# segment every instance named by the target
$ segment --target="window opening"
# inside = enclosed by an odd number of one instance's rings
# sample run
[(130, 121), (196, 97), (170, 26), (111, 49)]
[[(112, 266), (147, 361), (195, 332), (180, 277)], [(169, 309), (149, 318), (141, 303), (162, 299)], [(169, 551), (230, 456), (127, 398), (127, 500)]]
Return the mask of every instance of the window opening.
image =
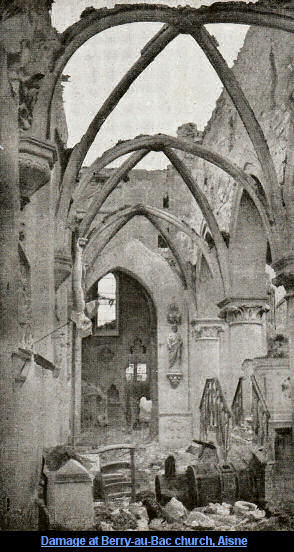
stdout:
[(143, 382), (147, 380), (147, 367), (146, 363), (138, 363), (137, 366), (137, 381), (139, 381)]
[(97, 328), (100, 329), (112, 330), (117, 328), (117, 283), (116, 278), (113, 273), (109, 273), (101, 279), (98, 283), (98, 298), (97, 321)]
[(132, 381), (134, 378), (134, 364), (129, 364), (127, 368), (126, 369), (126, 381)]

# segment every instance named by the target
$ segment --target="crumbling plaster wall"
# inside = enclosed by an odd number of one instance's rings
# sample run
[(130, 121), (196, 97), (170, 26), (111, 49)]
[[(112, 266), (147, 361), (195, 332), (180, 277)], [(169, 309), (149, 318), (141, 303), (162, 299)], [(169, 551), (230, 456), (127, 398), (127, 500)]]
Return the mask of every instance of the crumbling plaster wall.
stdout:
[[(277, 31), (251, 27), (248, 32), (243, 46), (234, 65), (233, 70), (264, 132), (277, 173), (279, 184), (283, 186), (285, 162), (290, 125), (293, 84), (293, 49), (294, 41), (291, 35)], [(246, 194), (240, 203), (239, 214), (232, 211), (237, 190), (236, 185), (224, 172), (202, 160), (192, 160), (190, 168), (199, 185), (207, 195), (222, 231), (230, 233), (230, 251), (232, 286), (231, 297), (266, 297), (268, 292), (265, 275), (266, 253), (266, 236), (256, 210)], [(257, 178), (266, 186), (257, 158), (240, 118), (228, 94), (224, 91), (221, 95), (210, 120), (203, 134), (203, 145), (211, 147)], [(229, 378), (223, 378), (222, 386), (229, 402), (233, 392), (233, 385), (230, 391), (229, 379), (242, 375), (241, 365), (236, 348), (236, 341), (244, 339), (242, 355), (246, 358), (266, 354), (266, 343), (261, 339), (259, 346), (259, 355), (253, 352), (253, 342), (246, 336), (245, 326), (238, 338), (225, 329), (222, 340), (226, 342), (224, 364), (226, 373), (233, 375)]]

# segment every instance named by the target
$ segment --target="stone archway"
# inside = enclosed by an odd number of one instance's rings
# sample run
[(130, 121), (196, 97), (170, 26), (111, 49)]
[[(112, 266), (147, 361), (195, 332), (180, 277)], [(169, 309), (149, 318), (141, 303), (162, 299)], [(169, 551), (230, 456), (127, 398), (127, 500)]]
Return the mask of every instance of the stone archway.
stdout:
[(157, 372), (157, 319), (155, 305), (147, 290), (133, 275), (123, 270), (113, 269), (93, 284), (87, 293), (90, 300), (98, 297), (98, 309), (93, 318), (93, 334), (82, 341), (82, 396), (81, 419), (82, 439), (100, 441), (105, 444), (125, 441), (131, 437), (132, 441), (140, 442), (158, 434), (158, 395)]
[[(138, 240), (134, 239), (122, 245), (120, 241), (117, 235), (95, 262), (87, 276), (86, 285), (88, 290), (101, 277), (114, 269), (125, 272), (134, 277), (146, 290), (156, 309), (157, 330), (158, 394), (158, 434), (160, 444), (169, 446), (180, 447), (189, 443), (192, 435), (192, 418), (190, 406), (190, 396), (189, 383), (190, 379), (189, 354), (189, 319), (195, 317), (195, 308), (190, 298), (189, 291), (184, 289), (180, 279), (161, 255), (153, 252), (146, 247)], [(182, 339), (182, 354), (179, 378), (177, 386), (175, 380), (177, 376), (174, 365), (170, 371), (168, 349), (168, 341), (172, 326), (169, 320), (169, 312), (171, 305), (175, 305), (179, 314), (178, 332)]]

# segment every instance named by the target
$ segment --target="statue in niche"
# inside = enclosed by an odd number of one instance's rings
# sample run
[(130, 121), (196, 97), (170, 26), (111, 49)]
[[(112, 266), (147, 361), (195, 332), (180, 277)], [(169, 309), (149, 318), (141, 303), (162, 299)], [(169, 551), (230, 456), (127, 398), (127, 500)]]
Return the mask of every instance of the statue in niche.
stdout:
[(168, 370), (167, 377), (169, 381), (172, 388), (176, 388), (182, 380), (183, 376), (181, 364), (182, 364), (182, 355), (183, 341), (180, 332), (178, 331), (178, 327), (181, 323), (182, 319), (181, 314), (178, 307), (174, 301), (168, 306), (167, 321), (171, 325), (171, 330), (169, 334), (167, 339), (168, 361)]
[(182, 353), (183, 341), (181, 336), (178, 330), (178, 326), (174, 324), (171, 327), (171, 331), (168, 336), (167, 341), (168, 356), (169, 364), (169, 369), (176, 366), (176, 365), (181, 364), (182, 358)]

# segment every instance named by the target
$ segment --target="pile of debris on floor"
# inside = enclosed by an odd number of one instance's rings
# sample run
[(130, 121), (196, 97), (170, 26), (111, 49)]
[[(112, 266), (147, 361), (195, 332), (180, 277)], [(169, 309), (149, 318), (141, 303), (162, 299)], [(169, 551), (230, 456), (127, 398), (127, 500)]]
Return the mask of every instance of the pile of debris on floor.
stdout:
[(260, 509), (255, 504), (239, 501), (233, 505), (224, 503), (211, 503), (207, 506), (194, 508), (192, 511), (188, 511), (181, 502), (174, 497), (163, 507), (157, 502), (154, 496), (150, 493), (139, 501), (130, 503), (126, 500), (119, 502), (115, 501), (106, 505), (104, 502), (95, 502), (95, 529), (101, 531), (204, 531), (260, 531), (287, 530), (294, 528), (294, 516), (282, 514)]
[[(193, 442), (190, 447), (171, 451), (160, 449), (155, 441), (137, 448), (136, 455), (136, 471), (137, 491), (136, 502), (130, 503), (127, 499), (107, 503), (95, 501), (96, 530), (161, 531), (208, 531), (251, 531), (292, 530), (294, 526), (294, 509), (290, 507), (288, 512), (282, 507), (277, 508), (271, 503), (267, 503), (264, 499), (264, 476), (260, 491), (256, 496), (256, 504), (251, 501), (252, 489), (247, 498), (231, 500), (227, 504), (224, 497), (222, 501), (213, 500), (203, 505), (198, 504), (188, 505), (174, 486), (174, 482), (179, 481), (187, 472), (187, 465), (191, 464), (195, 466), (196, 478), (201, 476), (201, 467), (205, 466), (203, 481), (207, 486), (207, 481), (219, 463), (219, 452), (212, 443)], [(254, 458), (253, 469), (262, 468), (258, 475), (263, 472), (263, 461), (260, 449), (253, 451), (237, 442), (237, 447), (232, 447), (230, 458), (233, 463), (230, 468), (240, 467), (240, 456), (243, 465), (248, 466), (242, 472), (245, 486), (244, 474)], [(163, 487), (163, 494), (160, 499), (154, 485), (156, 479), (164, 485), (168, 482), (167, 469), (175, 469), (176, 465), (176, 471), (171, 479), (172, 485)], [(210, 496), (214, 496), (214, 490), (210, 489)], [(172, 495), (168, 496), (170, 488)], [(188, 494), (184, 492), (183, 497)], [(229, 483), (229, 488), (233, 486)]]
[[(225, 463), (219, 461), (218, 450), (212, 442), (194, 441), (187, 449), (163, 450), (154, 442), (140, 446), (135, 450), (134, 446), (118, 445), (116, 449), (106, 447), (107, 465), (102, 462), (98, 451), (75, 450), (66, 446), (54, 447), (46, 452), (44, 474), (47, 484), (41, 488), (43, 510), (47, 512), (46, 525), (59, 513), (61, 527), (67, 529), (70, 521), (72, 525), (85, 514), (84, 504), (88, 504), (89, 514), (86, 521), (90, 529), (104, 531), (256, 531), (294, 530), (294, 492), (281, 494), (276, 492), (269, 496), (266, 491), (266, 463), (261, 450), (234, 449)], [(125, 460), (132, 450), (135, 457), (131, 481), (123, 479), (129, 477), (129, 463)], [(119, 491), (116, 498), (105, 492), (109, 476), (115, 489)], [(67, 495), (68, 502), (66, 512), (64, 507), (65, 475), (70, 483)], [(59, 488), (61, 501), (50, 502), (53, 486), (56, 498)], [(119, 467), (119, 473), (111, 474), (104, 468), (114, 466)], [(74, 475), (79, 485), (74, 494), (72, 486)], [(85, 502), (80, 501), (82, 477)], [(51, 485), (49, 493), (48, 480)], [(241, 453), (242, 461), (238, 460)]]

